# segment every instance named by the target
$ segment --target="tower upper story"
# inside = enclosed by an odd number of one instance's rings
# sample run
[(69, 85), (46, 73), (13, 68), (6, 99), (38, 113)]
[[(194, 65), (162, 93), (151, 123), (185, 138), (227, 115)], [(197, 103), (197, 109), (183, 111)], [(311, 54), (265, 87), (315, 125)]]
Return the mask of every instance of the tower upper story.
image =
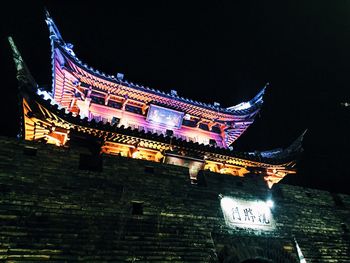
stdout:
[(183, 140), (195, 142), (206, 145), (215, 145), (226, 148), (242, 135), (245, 130), (252, 124), (263, 103), (263, 97), (266, 86), (253, 98), (249, 101), (227, 108), (221, 107), (219, 103), (208, 104), (181, 97), (173, 90), (167, 93), (127, 81), (123, 74), (109, 75), (94, 69), (81, 61), (75, 54), (73, 50), (73, 45), (64, 41), (55, 23), (47, 12), (46, 19), (50, 34), (52, 53), (52, 62), (53, 78), (51, 95), (55, 102), (73, 114), (81, 117), (112, 124), (117, 123), (131, 128), (164, 135), (169, 132), (175, 137)]

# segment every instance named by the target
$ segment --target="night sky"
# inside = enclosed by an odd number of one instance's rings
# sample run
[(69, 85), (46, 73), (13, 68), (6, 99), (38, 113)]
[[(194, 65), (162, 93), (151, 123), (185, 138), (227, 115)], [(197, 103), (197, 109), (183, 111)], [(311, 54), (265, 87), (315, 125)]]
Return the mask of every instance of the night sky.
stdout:
[(8, 35), (12, 36), (33, 76), (41, 87), (51, 88), (50, 46), (44, 12), (47, 7), (65, 41), (73, 44), (75, 53), (84, 63), (108, 74), (124, 73), (127, 80), (167, 92), (175, 88), (180, 96), (208, 103), (220, 102), (221, 106), (228, 107), (250, 99), (269, 81), (270, 85), (266, 92), (263, 107), (255, 122), (234, 144), (235, 149), (242, 151), (265, 150), (287, 146), (308, 128), (303, 145), (305, 150), (298, 163), (299, 174), (287, 176), (282, 182), (350, 194), (349, 185), (350, 179), (350, 107), (341, 106), (342, 102), (350, 101), (350, 1), (284, 1), (276, 2), (256, 1), (197, 1), (197, 4), (178, 1), (153, 2), (149, 1), (116, 1), (112, 6), (110, 1), (100, 0), (90, 4), (86, 1), (28, 1), (15, 3), (2, 8), (0, 66), (2, 70), (1, 103), (2, 116), (1, 135), (17, 136), (19, 124), (19, 111), (15, 70), (7, 40)]

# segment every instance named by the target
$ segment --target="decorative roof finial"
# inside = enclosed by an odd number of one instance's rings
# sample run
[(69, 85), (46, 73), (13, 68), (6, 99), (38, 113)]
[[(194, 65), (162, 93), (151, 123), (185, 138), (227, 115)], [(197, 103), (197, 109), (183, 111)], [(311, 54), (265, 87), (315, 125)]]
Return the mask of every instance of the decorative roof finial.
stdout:
[(32, 87), (38, 87), (38, 85), (35, 81), (22, 58), (22, 57), (13, 40), (11, 36), (9, 36), (8, 39), (12, 52), (13, 59), (16, 67), (17, 73), (17, 78), (20, 83), (20, 86), (28, 84)]
[(301, 135), (296, 139), (286, 148), (285, 149), (279, 148), (271, 150), (265, 151), (260, 152), (261, 156), (268, 158), (277, 158), (279, 159), (288, 158), (294, 155), (298, 155), (299, 153), (303, 152), (303, 148), (302, 145), (304, 137), (307, 131), (307, 129), (305, 129)]
[(254, 98), (249, 101), (251, 105), (259, 101), (264, 102), (262, 101), (263, 97), (263, 96), (265, 93), (266, 88), (270, 85), (268, 81), (263, 88), (261, 90)]
[(305, 135), (308, 129), (305, 129), (301, 135), (285, 150), (289, 153), (296, 152), (302, 152), (303, 150), (302, 145), (304, 138)]
[(50, 34), (50, 39), (60, 42), (61, 44), (65, 44), (65, 43), (57, 27), (49, 13), (47, 9), (45, 9), (46, 20), (45, 18), (45, 20), (49, 28)]
[(66, 43), (63, 39), (57, 27), (49, 13), (48, 10), (45, 9), (46, 18), (45, 20), (48, 26), (50, 34), (51, 44), (53, 44), (53, 42), (57, 42), (58, 43), (68, 51), (71, 55), (75, 57), (75, 55), (73, 51), (73, 44), (69, 43)]
[(269, 86), (269, 83), (266, 83), (266, 84), (256, 96), (249, 101), (247, 102), (243, 102), (238, 104), (234, 106), (228, 107), (227, 110), (233, 110), (231, 111), (240, 110), (244, 110), (250, 108), (257, 103), (259, 103), (260, 106), (263, 102), (263, 96), (267, 87)]

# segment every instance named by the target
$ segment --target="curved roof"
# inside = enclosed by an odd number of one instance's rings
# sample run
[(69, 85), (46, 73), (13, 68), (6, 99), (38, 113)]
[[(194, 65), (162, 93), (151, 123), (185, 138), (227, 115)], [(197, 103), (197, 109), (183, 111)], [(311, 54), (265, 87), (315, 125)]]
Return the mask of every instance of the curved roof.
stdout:
[[(107, 133), (111, 135), (115, 134), (119, 134), (141, 138), (168, 144), (170, 139), (170, 137), (164, 135), (131, 128), (122, 126), (113, 125), (109, 123), (97, 122), (93, 119), (89, 121), (87, 118), (81, 119), (80, 116), (73, 116), (71, 112), (67, 112), (64, 108), (60, 108), (57, 104), (53, 103), (49, 97), (45, 99), (43, 95), (39, 95), (35, 93), (23, 91), (31, 98), (35, 117), (36, 115), (39, 119), (42, 114), (46, 115), (45, 118), (51, 118), (58, 119), (58, 123), (66, 123), (72, 126), (71, 128), (82, 127), (86, 127), (86, 129), (91, 129), (96, 130), (97, 133), (105, 134)], [(254, 166), (265, 167), (265, 168), (277, 166), (294, 166), (295, 154), (301, 151), (301, 143), (304, 132), (293, 144), (280, 152), (271, 156), (262, 154), (263, 152), (257, 152), (253, 154), (248, 152), (239, 152), (223, 147), (200, 144), (197, 142), (187, 141), (180, 138), (172, 138), (172, 145), (193, 150), (195, 152), (201, 152), (204, 154), (213, 156), (216, 155), (226, 156), (228, 158), (233, 158), (240, 162), (244, 162), (249, 166), (253, 165)], [(45, 108), (36, 111), (33, 102)], [(248, 162), (254, 162), (249, 165)]]
[[(87, 118), (81, 119), (79, 115), (75, 116), (57, 104), (41, 96), (36, 93), (37, 85), (26, 66), (20, 54), (10, 37), (9, 40), (13, 53), (14, 61), (16, 65), (20, 91), (23, 98), (23, 107), (24, 115), (22, 121), (34, 135), (38, 134), (37, 140), (41, 138), (47, 129), (57, 126), (65, 129), (84, 133), (106, 141), (118, 139), (122, 139), (122, 144), (127, 140), (134, 142), (141, 140), (146, 140), (151, 141), (159, 146), (164, 147), (172, 145), (180, 149), (185, 149), (189, 154), (193, 153), (213, 161), (217, 160), (250, 169), (259, 173), (266, 173), (265, 179), (271, 188), (273, 183), (280, 181), (286, 174), (295, 173), (295, 155), (301, 151), (301, 142), (304, 134), (297, 139), (292, 145), (284, 150), (275, 151), (273, 155), (265, 154), (262, 152), (254, 154), (243, 152), (237, 152), (230, 149), (189, 142), (176, 138), (172, 138), (154, 133), (141, 131), (121, 126), (106, 124), (101, 122), (97, 123), (93, 120), (89, 121)], [(38, 127), (32, 124), (38, 122)]]
[[(205, 103), (182, 97), (175, 94), (167, 93), (166, 92), (136, 84), (127, 80), (110, 75), (95, 69), (82, 62), (75, 54), (73, 50), (73, 45), (64, 41), (57, 27), (48, 12), (46, 12), (46, 22), (49, 28), (52, 49), (59, 47), (62, 52), (80, 67), (91, 74), (97, 76), (102, 79), (140, 91), (144, 91), (170, 99), (175, 100), (196, 106), (225, 114), (239, 117), (240, 116), (252, 115), (257, 113), (263, 103), (263, 95), (268, 84), (260, 90), (256, 96), (249, 101), (240, 103), (234, 106), (225, 108), (217, 106), (214, 104)], [(54, 56), (54, 52), (52, 52), (52, 56)]]

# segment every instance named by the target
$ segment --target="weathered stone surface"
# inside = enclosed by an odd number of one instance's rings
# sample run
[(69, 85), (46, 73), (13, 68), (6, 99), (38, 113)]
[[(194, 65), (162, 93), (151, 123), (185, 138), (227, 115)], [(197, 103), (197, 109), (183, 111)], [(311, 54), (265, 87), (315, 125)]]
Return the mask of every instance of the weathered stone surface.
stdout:
[[(92, 171), (79, 169), (80, 153), (88, 154), (85, 148), (59, 148), (54, 146), (0, 137), (0, 260), (7, 262), (35, 261), (67, 262), (241, 262), (247, 259), (260, 257), (279, 262), (297, 262), (294, 238), (296, 238), (308, 262), (350, 262), (349, 248), (350, 196), (342, 194), (335, 195), (328, 192), (280, 184), (270, 191), (260, 178), (241, 178), (206, 172), (202, 173), (205, 184), (192, 185), (186, 168), (176, 166), (111, 156), (102, 156), (102, 171)], [(220, 205), (219, 194), (249, 200), (265, 200), (271, 193), (275, 202), (273, 212), (276, 228), (272, 231), (257, 231), (238, 228), (230, 228), (226, 225)], [(133, 214), (133, 205), (135, 201), (142, 204), (142, 215)], [(37, 148), (35, 155), (28, 154), (23, 149), (27, 146)]]

